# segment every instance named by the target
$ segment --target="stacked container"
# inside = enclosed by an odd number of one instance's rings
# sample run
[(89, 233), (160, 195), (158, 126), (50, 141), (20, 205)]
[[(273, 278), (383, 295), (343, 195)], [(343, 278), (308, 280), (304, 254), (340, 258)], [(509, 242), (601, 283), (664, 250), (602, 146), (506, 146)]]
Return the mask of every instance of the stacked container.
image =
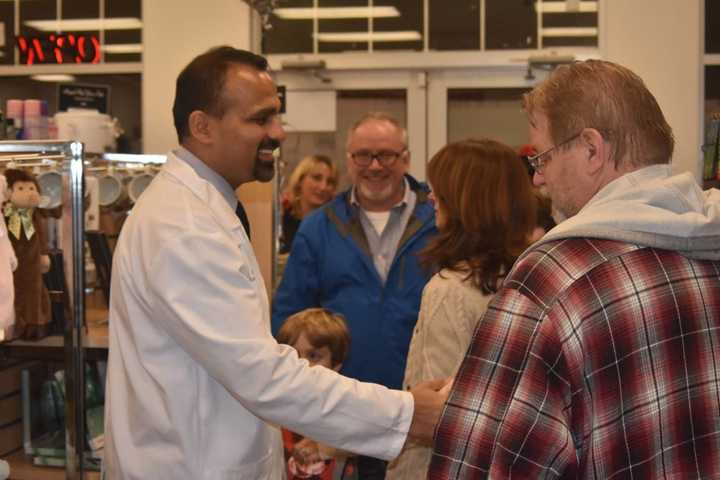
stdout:
[(24, 102), (24, 139), (35, 140), (48, 139), (48, 109), (46, 101), (35, 99), (26, 99)]
[(23, 139), (23, 134), (24, 104), (23, 100), (17, 99), (9, 99), (6, 103), (7, 134), (7, 139)]

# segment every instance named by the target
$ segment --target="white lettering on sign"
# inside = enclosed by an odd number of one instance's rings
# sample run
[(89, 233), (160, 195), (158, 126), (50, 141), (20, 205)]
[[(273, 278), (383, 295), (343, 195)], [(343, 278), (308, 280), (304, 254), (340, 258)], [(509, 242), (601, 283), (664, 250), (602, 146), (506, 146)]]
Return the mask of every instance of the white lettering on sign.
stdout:
[(105, 92), (94, 90), (87, 89), (83, 88), (64, 88), (63, 93), (67, 95), (89, 97), (93, 97), (102, 98), (105, 96)]

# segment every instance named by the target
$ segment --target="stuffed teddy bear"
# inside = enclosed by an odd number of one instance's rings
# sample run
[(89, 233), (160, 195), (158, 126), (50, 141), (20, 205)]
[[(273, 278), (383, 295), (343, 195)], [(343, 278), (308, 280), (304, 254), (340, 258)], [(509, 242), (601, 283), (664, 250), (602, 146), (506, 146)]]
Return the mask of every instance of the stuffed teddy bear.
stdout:
[(50, 266), (44, 223), (37, 208), (40, 202), (40, 187), (34, 176), (24, 171), (15, 169), (7, 169), (4, 173), (7, 180), (9, 201), (4, 205), (3, 214), (8, 232), (8, 236), (14, 249), (18, 264), (14, 273), (15, 307), (15, 317), (14, 338), (39, 339), (47, 335), (51, 318), (49, 294), (44, 284), (42, 275), (48, 271)]
[[(13, 248), (8, 237), (8, 233), (4, 221), (0, 222), (0, 341), (11, 337), (12, 333), (11, 329), (15, 322), (14, 299), (14, 291), (13, 272), (17, 266), (17, 260), (15, 256)], [(6, 200), (7, 188), (6, 180), (4, 176), (0, 174), (0, 206)]]

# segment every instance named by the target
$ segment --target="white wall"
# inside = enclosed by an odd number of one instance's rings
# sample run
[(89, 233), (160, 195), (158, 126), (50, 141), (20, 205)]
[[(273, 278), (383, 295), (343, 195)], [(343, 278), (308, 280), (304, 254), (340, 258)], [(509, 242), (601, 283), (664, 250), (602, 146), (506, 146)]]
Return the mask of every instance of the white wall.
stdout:
[(147, 0), (142, 2), (143, 13), (143, 68), (142, 85), (143, 105), (142, 120), (144, 153), (165, 153), (178, 144), (171, 113), (177, 75), (192, 58), (214, 46), (225, 44), (244, 49), (250, 48), (250, 13), (247, 4), (239, 0), (180, 1), (174, 0)]
[(607, 0), (603, 3), (605, 28), (604, 58), (627, 66), (643, 78), (651, 92), (655, 95), (667, 119), (674, 131), (676, 143), (673, 165), (675, 172), (690, 171), (701, 179), (701, 160), (699, 147), (702, 141), (702, 102), (701, 98), (702, 86), (702, 0)]

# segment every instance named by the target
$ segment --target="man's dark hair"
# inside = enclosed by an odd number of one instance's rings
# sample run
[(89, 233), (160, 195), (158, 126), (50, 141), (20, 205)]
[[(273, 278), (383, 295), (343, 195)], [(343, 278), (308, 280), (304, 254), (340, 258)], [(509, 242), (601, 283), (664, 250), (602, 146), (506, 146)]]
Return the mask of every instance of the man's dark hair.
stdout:
[(188, 134), (188, 120), (191, 113), (196, 110), (200, 110), (217, 117), (223, 116), (226, 106), (220, 101), (226, 73), (229, 67), (237, 64), (250, 66), (260, 71), (267, 71), (269, 62), (263, 57), (248, 51), (238, 49), (228, 46), (220, 46), (211, 49), (192, 60), (182, 71), (179, 75), (176, 82), (176, 90), (173, 108), (174, 123), (180, 144)]

